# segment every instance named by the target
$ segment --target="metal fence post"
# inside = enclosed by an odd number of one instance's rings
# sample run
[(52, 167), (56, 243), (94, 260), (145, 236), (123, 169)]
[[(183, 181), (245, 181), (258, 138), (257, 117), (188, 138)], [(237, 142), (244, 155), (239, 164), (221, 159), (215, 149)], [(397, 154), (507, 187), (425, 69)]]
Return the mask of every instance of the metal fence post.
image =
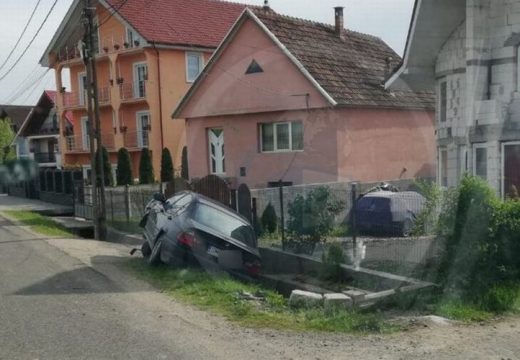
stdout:
[(352, 236), (353, 242), (354, 256), (356, 256), (357, 236), (357, 229), (356, 216), (357, 194), (357, 183), (352, 183), (351, 186), (352, 205), (351, 209), (352, 219), (351, 223), (352, 225)]
[(284, 209), (284, 205), (283, 186), (283, 182), (281, 179), (279, 182), (279, 194), (280, 204), (281, 230), (282, 244), (285, 244), (285, 228)]
[(124, 196), (125, 210), (125, 214), (127, 223), (131, 222), (130, 221), (130, 207), (129, 188), (129, 184), (125, 185)]
[(114, 213), (113, 196), (113, 191), (109, 191), (110, 197), (111, 216), (111, 219), (113, 223), (114, 221)]

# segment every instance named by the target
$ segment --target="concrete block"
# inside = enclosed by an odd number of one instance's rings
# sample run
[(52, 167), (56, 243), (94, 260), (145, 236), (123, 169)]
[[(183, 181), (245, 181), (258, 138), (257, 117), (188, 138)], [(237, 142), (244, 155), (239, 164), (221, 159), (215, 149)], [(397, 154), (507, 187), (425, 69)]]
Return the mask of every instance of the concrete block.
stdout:
[(332, 312), (339, 310), (346, 310), (352, 307), (353, 303), (352, 299), (348, 296), (342, 293), (333, 293), (329, 294), (324, 294), (324, 307), (325, 311)]
[(323, 303), (323, 297), (321, 294), (310, 292), (299, 290), (292, 290), (289, 301), (290, 306), (298, 308), (312, 308), (321, 307)]
[(351, 298), (353, 302), (353, 304), (358, 304), (362, 302), (363, 302), (364, 299), (366, 294), (364, 292), (356, 290), (348, 290), (341, 292), (345, 295)]

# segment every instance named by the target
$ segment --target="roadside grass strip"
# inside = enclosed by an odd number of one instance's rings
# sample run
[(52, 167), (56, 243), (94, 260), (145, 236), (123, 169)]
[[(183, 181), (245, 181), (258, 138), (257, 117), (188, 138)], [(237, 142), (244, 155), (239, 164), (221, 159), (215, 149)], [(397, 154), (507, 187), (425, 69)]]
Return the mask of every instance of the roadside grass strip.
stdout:
[[(201, 309), (206, 310), (222, 316), (231, 321), (247, 327), (283, 330), (330, 332), (345, 333), (390, 333), (400, 328), (385, 322), (381, 314), (359, 311), (337, 311), (333, 313), (327, 313), (322, 309), (291, 309), (286, 298), (275, 292), (254, 284), (247, 284), (232, 278), (226, 274), (212, 275), (198, 269), (177, 269), (163, 265), (156, 267), (150, 267), (141, 259), (132, 259), (125, 265), (140, 277), (150, 283), (162, 292), (185, 303), (194, 305)], [(249, 298), (243, 294), (250, 294), (254, 299)]]
[(8, 210), (3, 212), (8, 216), (18, 221), (22, 224), (29, 227), (32, 231), (40, 234), (51, 237), (70, 237), (74, 235), (68, 231), (62, 226), (54, 221), (50, 218), (46, 217), (34, 212), (28, 211), (20, 211)]

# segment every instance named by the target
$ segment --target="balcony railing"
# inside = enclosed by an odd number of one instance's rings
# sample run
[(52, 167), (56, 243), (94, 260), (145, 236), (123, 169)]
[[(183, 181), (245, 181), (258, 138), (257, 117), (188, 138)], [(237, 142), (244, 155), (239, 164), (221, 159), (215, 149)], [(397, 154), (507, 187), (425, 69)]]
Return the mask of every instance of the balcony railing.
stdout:
[(98, 89), (98, 101), (100, 105), (106, 105), (110, 104), (111, 99), (110, 94), (110, 88), (108, 87), (103, 87)]
[(79, 108), (84, 107), (87, 103), (87, 93), (85, 92), (73, 92), (69, 93), (64, 93), (63, 96), (63, 102), (64, 108), (68, 109), (75, 108)]
[(125, 148), (132, 149), (138, 149), (142, 148), (149, 147), (149, 135), (148, 131), (139, 132), (133, 131), (129, 131), (124, 133), (124, 144)]
[(40, 164), (41, 163), (55, 163), (56, 161), (56, 154), (54, 153), (35, 153), (33, 154), (34, 160), (35, 162)]
[[(70, 153), (79, 152), (90, 152), (90, 142), (89, 138), (81, 135), (66, 136), (66, 151)], [(108, 150), (115, 150), (115, 141), (114, 134), (101, 134), (101, 141), (103, 146)]]
[(124, 83), (120, 85), (120, 96), (122, 101), (132, 101), (144, 99), (146, 96), (146, 81), (142, 80), (131, 83)]

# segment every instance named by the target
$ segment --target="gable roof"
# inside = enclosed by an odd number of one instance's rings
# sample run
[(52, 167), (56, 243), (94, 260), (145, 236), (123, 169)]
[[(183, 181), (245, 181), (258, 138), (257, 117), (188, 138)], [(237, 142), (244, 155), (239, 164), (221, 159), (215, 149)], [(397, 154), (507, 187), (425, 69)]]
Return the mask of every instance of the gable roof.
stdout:
[(31, 106), (6, 105), (5, 105), (0, 105), (0, 118), (7, 117), (11, 120), (15, 133), (20, 129), (25, 120), (31, 111), (33, 107)]
[(247, 5), (217, 0), (155, 0), (151, 2), (147, 0), (105, 0), (109, 6), (118, 10), (119, 15), (131, 25), (147, 42), (169, 45), (206, 47), (215, 49), (220, 43), (230, 28)]
[[(334, 26), (291, 17), (260, 9), (251, 9), (247, 8), (208, 63), (203, 73), (207, 74), (246, 19), (251, 19), (273, 40), (332, 106), (368, 107), (433, 110), (435, 105), (435, 95), (431, 92), (389, 91), (383, 87), (388, 71), (399, 65), (401, 59), (390, 47), (377, 37), (346, 30), (341, 38), (337, 35)], [(206, 76), (199, 76), (175, 110), (172, 117), (178, 117), (183, 108)]]

